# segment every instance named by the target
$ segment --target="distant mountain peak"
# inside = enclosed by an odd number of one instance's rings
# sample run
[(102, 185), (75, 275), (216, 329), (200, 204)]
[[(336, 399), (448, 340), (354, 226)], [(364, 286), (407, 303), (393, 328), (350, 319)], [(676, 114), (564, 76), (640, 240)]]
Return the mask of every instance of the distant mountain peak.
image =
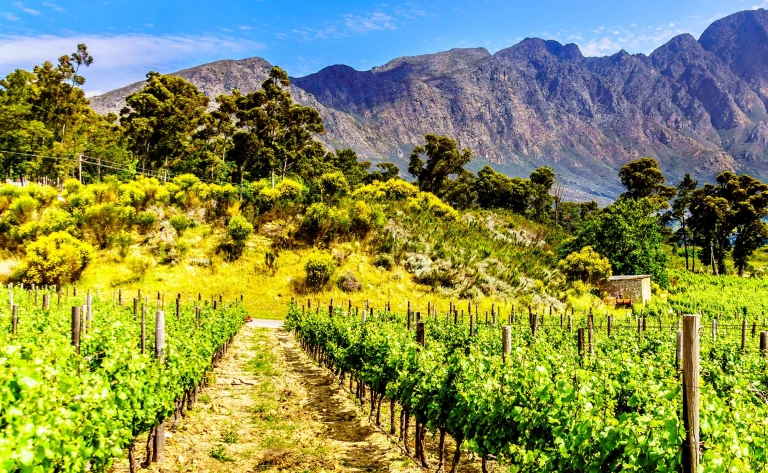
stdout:
[[(510, 175), (527, 176), (533, 168), (544, 165), (552, 166), (571, 197), (609, 199), (621, 192), (616, 172), (626, 161), (642, 156), (657, 158), (672, 183), (688, 171), (704, 182), (726, 169), (749, 173), (768, 181), (768, 12), (763, 9), (736, 13), (713, 23), (698, 40), (689, 34), (677, 35), (648, 55), (628, 53), (625, 49), (606, 57), (584, 57), (577, 45), (531, 37), (492, 55), (484, 48), (462, 48), (431, 54), (401, 57), (364, 72), (345, 65), (330, 66), (304, 77), (292, 78), (291, 92), (295, 100), (319, 109), (328, 131), (322, 138), (328, 148), (351, 147), (363, 158), (375, 161), (392, 160), (405, 169), (408, 154), (430, 132), (454, 137), (462, 147), (471, 147), (479, 163), (488, 162)], [(237, 88), (245, 93), (258, 89), (272, 66), (261, 57), (211, 63), (175, 73), (195, 83), (210, 98)], [(98, 112), (119, 111), (127, 94), (142, 87), (142, 82), (93, 98), (92, 105)]]

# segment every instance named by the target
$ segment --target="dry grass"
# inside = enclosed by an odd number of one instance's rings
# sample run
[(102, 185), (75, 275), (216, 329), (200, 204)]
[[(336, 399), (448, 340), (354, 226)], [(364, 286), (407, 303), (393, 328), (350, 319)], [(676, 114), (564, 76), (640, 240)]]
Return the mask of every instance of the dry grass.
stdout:
[[(448, 310), (450, 300), (426, 286), (414, 283), (410, 274), (398, 267), (390, 271), (372, 265), (372, 259), (357, 244), (345, 243), (327, 250), (332, 254), (346, 255), (330, 283), (319, 292), (309, 292), (303, 287), (304, 265), (311, 249), (287, 250), (280, 252), (274, 272), (266, 267), (264, 256), (271, 246), (267, 237), (253, 237), (241, 258), (230, 263), (219, 257), (213, 256), (209, 267), (194, 266), (184, 261), (175, 265), (157, 265), (139, 280), (132, 280), (132, 273), (113, 252), (103, 252), (89, 265), (78, 284), (82, 288), (98, 289), (104, 295), (121, 288), (132, 298), (139, 287), (144, 293), (161, 290), (171, 294), (180, 292), (194, 298), (199, 291), (205, 297), (222, 294), (228, 301), (243, 295), (246, 308), (253, 318), (284, 319), (292, 296), (306, 303), (307, 297), (319, 302), (326, 307), (332, 298), (336, 305), (347, 305), (350, 298), (353, 304), (362, 307), (367, 299), (375, 309), (383, 309), (389, 300), (393, 311), (404, 312), (410, 300), (415, 310), (426, 311), (427, 302), (435, 303), (442, 313)], [(347, 294), (336, 286), (337, 277), (350, 270), (362, 284), (362, 290)], [(482, 302), (480, 311), (490, 310), (492, 303), (505, 313), (512, 309), (509, 301), (487, 298)], [(186, 238), (196, 242), (198, 254), (211, 255), (204, 247), (205, 241), (200, 234), (190, 233)]]

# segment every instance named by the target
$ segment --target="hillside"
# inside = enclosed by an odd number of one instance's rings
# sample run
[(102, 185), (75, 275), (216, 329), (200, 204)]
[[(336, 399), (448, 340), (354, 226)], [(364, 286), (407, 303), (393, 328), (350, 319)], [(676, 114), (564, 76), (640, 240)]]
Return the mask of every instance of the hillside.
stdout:
[[(296, 101), (318, 108), (326, 124), (325, 145), (351, 147), (365, 158), (377, 161), (393, 160), (404, 169), (408, 154), (427, 132), (454, 136), (462, 147), (471, 146), (477, 158), (488, 161), (509, 175), (525, 175), (537, 166), (551, 165), (573, 198), (595, 198), (605, 202), (621, 192), (614, 177), (622, 164), (641, 155), (658, 158), (671, 181), (677, 181), (687, 171), (704, 180), (711, 180), (719, 171), (730, 169), (768, 179), (768, 70), (764, 65), (768, 56), (768, 11), (760, 9), (733, 14), (712, 24), (698, 40), (687, 34), (677, 36), (649, 55), (621, 52), (609, 57), (584, 57), (577, 45), (531, 38), (492, 55), (482, 48), (460, 49), (421, 56), (399, 58), (365, 72), (341, 65), (328, 67), (308, 76), (294, 79), (290, 90)], [(209, 98), (236, 89), (247, 93), (257, 88), (271, 66), (260, 57), (235, 61), (219, 61), (175, 73), (195, 83)], [(92, 107), (101, 113), (119, 111), (126, 95), (142, 86), (136, 83), (92, 99)]]

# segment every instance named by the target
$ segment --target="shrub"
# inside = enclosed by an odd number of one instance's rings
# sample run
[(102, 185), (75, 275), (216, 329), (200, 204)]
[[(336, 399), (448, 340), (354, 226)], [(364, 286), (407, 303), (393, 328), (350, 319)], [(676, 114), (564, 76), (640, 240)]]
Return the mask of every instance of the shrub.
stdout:
[(393, 256), (387, 253), (380, 253), (376, 255), (373, 261), (373, 265), (381, 268), (387, 270), (391, 270), (394, 266), (394, 260)]
[(301, 222), (301, 228), (302, 232), (309, 236), (311, 240), (315, 240), (324, 234), (327, 230), (329, 226), (330, 214), (330, 210), (324, 203), (315, 203), (308, 208)]
[(156, 266), (156, 261), (152, 258), (147, 256), (143, 256), (139, 254), (133, 254), (126, 258), (125, 263), (126, 265), (137, 278), (142, 278), (148, 271)]
[(90, 244), (83, 242), (64, 232), (55, 232), (27, 245), (26, 249), (26, 258), (22, 265), (23, 282), (38, 284), (54, 284), (59, 285), (77, 280), (86, 266), (93, 259), (94, 249)]
[(35, 211), (38, 207), (39, 203), (33, 198), (27, 195), (23, 195), (12, 202), (9, 209), (9, 216), (12, 222), (18, 225), (24, 224), (32, 219)]
[(285, 201), (297, 201), (299, 198), (306, 189), (302, 184), (290, 179), (284, 179), (274, 187), (280, 200)]
[(361, 237), (365, 236), (370, 231), (372, 224), (372, 213), (371, 206), (365, 202), (357, 200), (352, 206), (351, 217), (351, 231), (358, 236)]
[(336, 171), (337, 172), (326, 173), (320, 176), (319, 183), (319, 188), (323, 201), (328, 202), (333, 202), (346, 195), (349, 194), (349, 185), (342, 172)]
[(123, 207), (107, 203), (105, 204), (98, 204), (87, 208), (84, 214), (83, 219), (89, 234), (91, 235), (95, 243), (102, 249), (107, 248), (113, 241), (115, 236), (122, 230), (132, 221), (135, 211), (132, 207)]
[(183, 232), (192, 226), (193, 222), (189, 217), (183, 214), (177, 214), (169, 220), (170, 225), (172, 226), (179, 236), (182, 236)]
[(558, 263), (558, 267), (565, 276), (567, 281), (571, 283), (578, 281), (592, 285), (597, 286), (612, 275), (611, 265), (608, 259), (600, 255), (590, 246), (586, 246), (579, 251), (570, 253), (567, 257)]
[(117, 245), (119, 250), (119, 254), (121, 258), (125, 258), (127, 254), (129, 247), (134, 243), (133, 236), (128, 232), (122, 230), (114, 237), (114, 241)]
[(362, 283), (358, 281), (352, 272), (346, 272), (339, 278), (337, 284), (338, 288), (345, 292), (354, 292), (362, 290)]
[(267, 250), (265, 254), (265, 265), (271, 274), (275, 273), (277, 269), (277, 254), (271, 250)]
[(141, 211), (136, 214), (134, 218), (134, 222), (139, 228), (142, 233), (147, 233), (155, 228), (156, 224), (157, 226), (158, 219), (157, 215), (153, 212), (149, 211)]
[(254, 228), (252, 224), (247, 221), (248, 220), (241, 216), (236, 216), (231, 218), (227, 226), (227, 234), (232, 241), (236, 243), (243, 244), (253, 232)]
[(333, 258), (329, 254), (316, 252), (309, 256), (305, 265), (306, 278), (307, 286), (313, 289), (319, 289), (329, 282), (336, 269), (336, 264)]

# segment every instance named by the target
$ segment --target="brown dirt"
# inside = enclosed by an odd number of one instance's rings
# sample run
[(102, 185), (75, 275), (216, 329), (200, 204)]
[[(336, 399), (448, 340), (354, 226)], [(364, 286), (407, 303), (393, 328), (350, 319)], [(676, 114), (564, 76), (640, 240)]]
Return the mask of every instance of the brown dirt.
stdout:
[[(417, 466), (402, 450), (397, 440), (386, 435), (368, 419), (369, 405), (361, 407), (354, 397), (339, 385), (338, 380), (308, 357), (288, 332), (246, 326), (236, 338), (228, 353), (214, 370), (215, 382), (201, 391), (199, 401), (185, 416), (174, 431), (168, 432), (163, 465), (152, 464), (148, 470), (159, 472), (335, 472), (379, 472), (406, 473), (427, 471)], [(436, 438), (427, 440), (432, 472), (436, 467)], [(479, 471), (479, 464), (464, 458), (460, 472)], [(389, 429), (388, 401), (382, 404), (382, 427)], [(123, 460), (114, 467), (113, 473), (128, 473), (127, 461)], [(137, 440), (139, 460), (143, 458), (144, 438)], [(453, 442), (449, 442), (447, 455), (453, 453)], [(447, 460), (446, 472), (451, 464)]]

